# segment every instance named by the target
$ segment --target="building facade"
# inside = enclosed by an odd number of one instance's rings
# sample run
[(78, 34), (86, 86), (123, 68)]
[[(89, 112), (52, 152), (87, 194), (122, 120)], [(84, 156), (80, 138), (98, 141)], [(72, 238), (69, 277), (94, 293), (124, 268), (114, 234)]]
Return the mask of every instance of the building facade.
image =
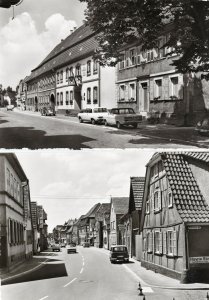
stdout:
[(0, 156), (0, 171), (1, 175), (0, 186), (0, 237), (1, 244), (0, 257), (0, 268), (7, 268), (9, 269), (20, 263), (25, 261), (26, 258), (30, 258), (32, 255), (32, 229), (30, 209), (30, 202), (28, 180), (20, 164), (15, 155), (9, 153), (5, 154), (1, 153)]
[(209, 228), (209, 206), (208, 189), (209, 169), (209, 153), (195, 153), (191, 152), (183, 153), (156, 153), (148, 164), (145, 183), (145, 189), (143, 202), (142, 221), (143, 255), (141, 260), (142, 266), (175, 278), (181, 279), (182, 282), (205, 280), (208, 273), (209, 265), (209, 244), (208, 240)]

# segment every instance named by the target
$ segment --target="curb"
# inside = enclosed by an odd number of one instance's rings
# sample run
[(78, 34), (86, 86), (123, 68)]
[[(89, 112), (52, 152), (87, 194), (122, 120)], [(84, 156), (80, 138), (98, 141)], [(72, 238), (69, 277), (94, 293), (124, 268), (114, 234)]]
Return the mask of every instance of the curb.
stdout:
[(48, 257), (47, 259), (39, 264), (35, 267), (33, 267), (33, 268), (26, 271), (24, 271), (15, 275), (2, 279), (1, 280), (2, 283), (13, 278), (15, 278), (19, 277), (23, 275), (31, 272), (42, 267), (44, 263), (46, 263), (49, 259)]

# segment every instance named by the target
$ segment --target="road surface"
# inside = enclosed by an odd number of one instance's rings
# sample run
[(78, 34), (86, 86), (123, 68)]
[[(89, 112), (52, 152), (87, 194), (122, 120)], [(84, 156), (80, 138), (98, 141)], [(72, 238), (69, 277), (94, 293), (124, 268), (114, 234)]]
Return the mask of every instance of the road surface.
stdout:
[(136, 129), (131, 128), (118, 130), (116, 127), (106, 127), (102, 125), (93, 125), (85, 123), (80, 124), (76, 118), (54, 116), (56, 117), (44, 117), (37, 113), (10, 111), (6, 111), (0, 110), (0, 148), (13, 149), (27, 148), (31, 149), (46, 148), (68, 148), (72, 149), (91, 148), (167, 148), (180, 148), (209, 147), (209, 139), (205, 137), (200, 137), (195, 133), (193, 128), (180, 128), (163, 126), (159, 129), (154, 126), (142, 126)]
[(146, 283), (133, 272), (132, 268), (136, 262), (132, 261), (124, 264), (111, 264), (109, 261), (109, 255), (107, 250), (94, 248), (95, 247), (85, 248), (79, 246), (77, 254), (67, 254), (66, 249), (62, 247), (62, 252), (50, 252), (44, 253), (49, 259), (40, 269), (10, 280), (7, 284), (2, 286), (2, 300), (45, 300), (62, 300), (78, 300), (111, 300), (132, 300), (143, 299), (143, 296), (139, 296), (138, 285), (140, 279), (143, 290), (144, 299), (149, 300), (198, 300), (202, 300), (206, 298), (207, 291), (203, 290), (175, 290), (165, 289), (147, 286)]

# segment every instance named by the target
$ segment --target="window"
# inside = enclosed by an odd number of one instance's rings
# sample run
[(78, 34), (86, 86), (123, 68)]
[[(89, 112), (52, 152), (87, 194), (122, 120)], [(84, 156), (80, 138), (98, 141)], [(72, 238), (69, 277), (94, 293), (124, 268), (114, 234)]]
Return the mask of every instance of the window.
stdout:
[(177, 254), (177, 235), (176, 233), (178, 232), (171, 230), (173, 231), (168, 231), (167, 234), (167, 254), (169, 255), (176, 256)]
[(59, 101), (60, 101), (59, 97), (59, 93), (57, 93), (57, 105), (59, 105)]
[(131, 49), (130, 52), (130, 66), (132, 66), (136, 64), (136, 50), (135, 49)]
[(17, 199), (17, 182), (15, 178), (14, 179), (14, 198)]
[(151, 253), (153, 250), (153, 236), (152, 232), (148, 232), (147, 234), (147, 238), (146, 239), (147, 243), (146, 248), (147, 252)]
[(158, 79), (156, 80), (155, 81), (154, 96), (154, 98), (159, 98), (157, 99), (161, 98), (162, 100), (162, 79)]
[(17, 199), (20, 203), (20, 185), (18, 181), (17, 186)]
[(119, 88), (119, 101), (125, 101), (125, 94), (126, 86), (124, 85), (120, 85)]
[(179, 90), (178, 85), (179, 87), (178, 82), (178, 77), (172, 77), (170, 78), (171, 84), (171, 97), (175, 97), (178, 98)]
[(98, 61), (95, 59), (93, 63), (93, 73), (96, 74), (98, 73)]
[(61, 71), (60, 74), (60, 83), (64, 82), (63, 81), (63, 71)]
[(150, 203), (149, 198), (146, 203), (146, 213), (149, 214), (150, 210)]
[(60, 77), (59, 71), (57, 74), (57, 83), (59, 83)]
[(136, 99), (136, 97), (135, 84), (133, 83), (129, 85), (129, 101), (135, 101)]
[(60, 105), (63, 105), (63, 93), (61, 91), (60, 96)]
[(140, 64), (141, 62), (141, 47), (137, 47), (137, 62), (135, 63)]
[(14, 196), (14, 179), (12, 173), (11, 175), (11, 188), (10, 192), (11, 190), (11, 195)]
[(74, 75), (79, 76), (81, 75), (81, 67), (82, 66), (78, 65), (76, 67), (76, 74)]
[(10, 171), (7, 167), (7, 192), (10, 192)]
[(95, 87), (93, 89), (93, 102), (95, 105), (98, 101), (98, 89), (99, 88)]
[(148, 50), (147, 53), (147, 59), (148, 63), (149, 61), (153, 61), (154, 59), (154, 54), (153, 50)]
[(119, 63), (119, 69), (124, 69), (125, 67), (125, 54), (122, 54), (121, 57), (121, 61)]
[(172, 193), (170, 190), (168, 193), (168, 207), (173, 207), (173, 200)]
[(68, 81), (69, 75), (69, 68), (66, 68), (66, 81)]
[(90, 76), (91, 74), (91, 63), (90, 59), (87, 63), (87, 76)]
[(154, 247), (155, 253), (160, 254), (162, 253), (162, 233), (159, 231), (155, 231), (154, 234)]
[(154, 197), (153, 201), (154, 207), (154, 211), (157, 212), (161, 210), (161, 192), (159, 188), (154, 192)]
[(73, 91), (70, 91), (70, 103), (72, 106), (73, 102)]
[(91, 88), (87, 88), (87, 104), (90, 104), (91, 102)]
[(130, 60), (129, 56), (129, 52), (127, 51), (125, 55), (126, 56), (125, 60), (126, 58), (125, 66), (128, 67), (129, 67), (129, 62), (130, 64), (129, 60)]
[(69, 103), (69, 93), (70, 92), (66, 91), (66, 105), (70, 104)]

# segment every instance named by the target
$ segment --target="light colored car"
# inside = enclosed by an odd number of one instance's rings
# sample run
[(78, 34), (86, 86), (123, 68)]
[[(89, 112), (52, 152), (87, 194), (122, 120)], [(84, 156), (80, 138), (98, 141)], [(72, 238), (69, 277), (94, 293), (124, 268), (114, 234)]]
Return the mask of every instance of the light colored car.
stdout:
[(110, 257), (109, 255), (110, 261), (111, 263), (118, 262), (129, 262), (129, 255), (128, 251), (127, 246), (123, 245), (113, 245), (112, 247), (111, 245), (110, 252)]
[(90, 247), (90, 243), (88, 242), (84, 242), (83, 245), (83, 247)]
[(59, 243), (54, 243), (52, 246), (52, 250), (53, 252), (56, 251), (61, 251), (61, 247)]
[(55, 116), (56, 114), (55, 110), (52, 108), (43, 107), (40, 111), (42, 116)]
[(98, 124), (102, 124), (104, 122), (104, 118), (108, 113), (108, 112), (107, 108), (103, 108), (99, 107), (101, 108), (88, 109), (84, 109), (79, 112), (81, 113), (78, 113), (78, 118), (80, 123), (85, 122), (89, 122), (93, 124), (93, 125)]
[(112, 108), (114, 109), (110, 109), (108, 113), (104, 118), (104, 122), (105, 126), (112, 125), (116, 125), (119, 130), (122, 126), (128, 126), (130, 125), (134, 127), (135, 128), (137, 128), (138, 124), (142, 122), (142, 115), (138, 114), (136, 114), (132, 108)]
[(13, 111), (14, 107), (14, 105), (7, 105), (7, 111)]
[(70, 244), (68, 244), (66, 248), (67, 250), (68, 255), (70, 253), (77, 253), (77, 251), (76, 244), (72, 243)]

